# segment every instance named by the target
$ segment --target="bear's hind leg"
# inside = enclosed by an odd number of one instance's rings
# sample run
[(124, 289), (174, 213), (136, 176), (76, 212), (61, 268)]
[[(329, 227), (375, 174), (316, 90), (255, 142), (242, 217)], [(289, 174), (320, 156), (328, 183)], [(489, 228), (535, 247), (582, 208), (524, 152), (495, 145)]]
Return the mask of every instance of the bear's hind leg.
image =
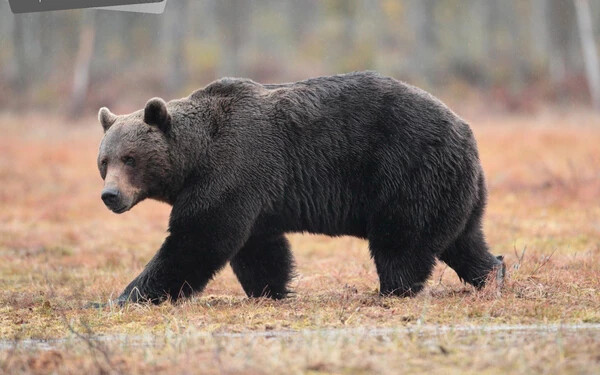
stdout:
[(479, 196), (463, 231), (457, 238), (447, 249), (440, 253), (438, 257), (454, 270), (462, 280), (478, 288), (482, 288), (485, 284), (490, 274), (495, 270), (498, 272), (496, 276), (501, 286), (505, 273), (505, 267), (502, 256), (496, 257), (490, 253), (484, 235), (481, 222), (485, 207), (486, 195), (485, 185), (483, 175), (479, 176)]
[(396, 227), (392, 233), (396, 235), (371, 234), (369, 238), (369, 245), (372, 257), (375, 263), (380, 282), (380, 295), (413, 296), (422, 290), (434, 267), (436, 260), (433, 252), (427, 251), (426, 244), (418, 242), (415, 236), (410, 235), (411, 231), (401, 232)]
[(264, 237), (251, 237), (247, 242), (231, 260), (230, 263), (234, 272), (241, 284), (244, 290), (249, 297), (267, 297), (275, 299), (280, 299), (285, 297), (289, 292), (287, 286), (293, 275), (293, 270), (294, 264), (288, 241), (283, 234)]
[(440, 254), (439, 259), (443, 261), (454, 270), (462, 280), (478, 288), (482, 288), (485, 284), (490, 273), (495, 270), (498, 270), (500, 279), (504, 276), (504, 265), (501, 257), (496, 257), (489, 252), (480, 224), (480, 218), (476, 216), (467, 226), (463, 233), (444, 252)]

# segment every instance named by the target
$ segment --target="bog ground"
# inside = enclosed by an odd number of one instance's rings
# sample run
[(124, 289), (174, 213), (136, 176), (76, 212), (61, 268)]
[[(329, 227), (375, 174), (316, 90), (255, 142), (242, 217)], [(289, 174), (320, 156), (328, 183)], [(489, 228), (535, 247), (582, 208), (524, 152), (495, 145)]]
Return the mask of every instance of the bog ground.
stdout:
[(103, 132), (95, 121), (71, 123), (60, 117), (0, 115), (0, 372), (5, 373), (257, 373), (391, 373), (418, 371), (457, 373), (600, 373), (600, 116), (587, 113), (545, 112), (534, 116), (482, 116), (470, 118), (478, 142), (490, 193), (484, 229), (495, 254), (503, 254), (508, 264), (508, 277), (501, 292), (494, 286), (478, 292), (460, 282), (453, 271), (440, 263), (424, 292), (414, 299), (384, 298), (377, 296), (377, 278), (365, 241), (347, 237), (333, 238), (295, 234), (289, 236), (295, 253), (298, 275), (292, 284), (296, 295), (283, 301), (248, 300), (229, 268), (218, 274), (202, 295), (175, 305), (114, 307), (102, 309), (83, 309), (89, 301), (106, 301), (116, 296), (157, 250), (165, 234), (170, 207), (148, 200), (122, 216), (110, 213), (100, 201), (101, 180), (96, 168), (96, 151)]

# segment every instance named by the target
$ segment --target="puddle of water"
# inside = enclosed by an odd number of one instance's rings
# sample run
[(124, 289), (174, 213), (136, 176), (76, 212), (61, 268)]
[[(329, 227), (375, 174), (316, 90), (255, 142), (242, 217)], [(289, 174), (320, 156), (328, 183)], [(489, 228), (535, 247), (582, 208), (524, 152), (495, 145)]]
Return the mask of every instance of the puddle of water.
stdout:
[[(431, 337), (444, 334), (480, 334), (496, 336), (525, 334), (543, 336), (552, 334), (585, 332), (600, 335), (600, 324), (596, 323), (588, 324), (561, 324), (539, 325), (492, 325), (488, 326), (462, 325), (451, 326), (417, 325), (401, 327), (375, 328), (362, 327), (356, 328), (343, 328), (321, 329), (294, 331), (290, 330), (282, 331), (252, 331), (235, 333), (231, 332), (213, 332), (197, 331), (187, 332), (181, 335), (174, 334), (162, 335), (100, 335), (88, 337), (91, 341), (115, 344), (124, 347), (155, 347), (162, 346), (171, 341), (177, 341), (179, 337), (183, 339), (220, 339), (269, 338), (295, 338), (306, 339), (319, 338), (328, 339), (362, 337), (372, 337), (389, 338), (393, 336), (400, 336), (417, 335), (423, 337)], [(80, 345), (82, 340), (74, 336), (73, 337), (42, 340), (38, 339), (8, 340), (0, 340), (0, 350), (9, 350), (17, 347), (22, 349), (39, 350), (49, 350), (71, 345)]]

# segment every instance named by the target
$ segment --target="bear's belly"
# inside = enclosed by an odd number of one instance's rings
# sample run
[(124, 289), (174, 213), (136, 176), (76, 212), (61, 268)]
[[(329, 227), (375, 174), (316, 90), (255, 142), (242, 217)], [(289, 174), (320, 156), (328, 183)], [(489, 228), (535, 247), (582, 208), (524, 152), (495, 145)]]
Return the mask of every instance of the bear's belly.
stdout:
[(256, 222), (254, 229), (254, 233), (274, 233), (306, 232), (314, 234), (322, 234), (332, 236), (348, 235), (362, 238), (366, 238), (367, 234), (366, 215), (358, 210), (347, 209), (331, 205), (327, 207), (319, 207), (299, 204), (282, 208), (276, 212), (271, 212), (261, 215)]

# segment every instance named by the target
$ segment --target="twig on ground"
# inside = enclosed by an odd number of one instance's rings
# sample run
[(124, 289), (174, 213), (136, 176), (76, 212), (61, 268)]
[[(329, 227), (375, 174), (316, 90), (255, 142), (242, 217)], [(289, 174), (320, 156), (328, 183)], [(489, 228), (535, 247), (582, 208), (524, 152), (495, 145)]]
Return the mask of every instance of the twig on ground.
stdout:
[(438, 286), (442, 286), (442, 279), (445, 272), (448, 267), (446, 264), (444, 268), (443, 268), (441, 273), (440, 274), (438, 281)]
[(519, 255), (517, 252), (516, 245), (513, 245), (514, 252), (517, 259), (517, 263), (512, 267), (518, 270), (523, 262), (527, 247), (526, 245), (524, 246), (520, 256)]
[[(110, 354), (107, 348), (98, 341), (93, 340), (94, 334), (92, 330), (87, 323), (80, 319), (80, 323), (86, 329), (86, 336), (80, 333), (72, 326), (63, 310), (61, 309), (56, 309), (61, 319), (68, 330), (87, 345), (100, 374), (106, 374), (106, 370), (97, 359), (96, 352), (100, 352), (108, 366), (112, 371), (120, 374), (122, 373), (113, 363), (110, 357)], [(53, 285), (46, 274), (43, 274), (48, 287), (50, 289), (51, 295), (56, 295)]]
[(557, 248), (555, 248), (552, 252), (552, 253), (547, 256), (544, 256), (542, 262), (530, 273), (529, 277), (531, 277), (535, 275), (538, 271), (546, 265), (555, 253), (557, 250)]

